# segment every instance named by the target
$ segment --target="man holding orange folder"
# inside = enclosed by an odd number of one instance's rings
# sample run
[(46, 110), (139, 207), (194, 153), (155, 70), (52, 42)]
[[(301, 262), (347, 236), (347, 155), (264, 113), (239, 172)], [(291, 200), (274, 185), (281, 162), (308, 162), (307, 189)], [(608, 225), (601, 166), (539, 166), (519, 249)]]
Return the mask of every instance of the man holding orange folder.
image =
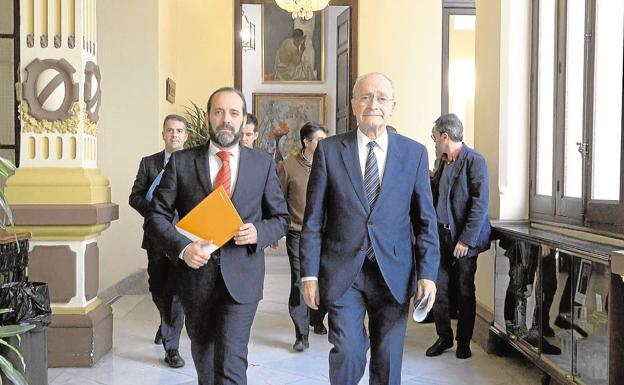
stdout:
[[(251, 326), (263, 290), (264, 274), (264, 248), (284, 236), (288, 226), (288, 213), (277, 175), (273, 159), (265, 152), (240, 146), (240, 131), (245, 122), (247, 111), (244, 97), (240, 91), (233, 88), (223, 87), (214, 92), (208, 100), (207, 117), (210, 139), (205, 145), (174, 153), (156, 190), (145, 227), (152, 236), (161, 240), (168, 255), (176, 259), (180, 295), (186, 314), (186, 326), (191, 342), (191, 350), (200, 385), (215, 384), (246, 384), (247, 354)], [(215, 248), (210, 239), (193, 241), (178, 231), (171, 223), (175, 210), (183, 218), (209, 194), (221, 186), (229, 196), (243, 223), (232, 239), (210, 254), (208, 250)], [(220, 216), (206, 216), (206, 222), (220, 221)]]

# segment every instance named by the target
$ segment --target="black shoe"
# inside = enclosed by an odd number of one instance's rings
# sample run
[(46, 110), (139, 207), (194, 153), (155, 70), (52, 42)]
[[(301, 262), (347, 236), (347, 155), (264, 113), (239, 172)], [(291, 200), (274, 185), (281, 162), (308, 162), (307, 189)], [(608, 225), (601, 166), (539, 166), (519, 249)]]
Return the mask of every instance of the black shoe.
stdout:
[(321, 323), (314, 325), (313, 326), (313, 332), (318, 335), (326, 335), (328, 331), (327, 330), (323, 324), (321, 321)]
[(558, 347), (549, 343), (546, 339), (542, 338), (541, 341), (541, 349), (542, 353), (549, 355), (561, 355), (561, 349)]
[(542, 336), (547, 337), (555, 337), (555, 333), (553, 329), (549, 326), (551, 325), (544, 325), (542, 328)]
[(308, 337), (307, 335), (299, 335), (301, 336), (297, 336), (295, 343), (293, 345), (293, 349), (298, 352), (301, 352), (309, 348), (309, 344)]
[(568, 330), (573, 328), (576, 332), (584, 338), (588, 337), (588, 333), (586, 331), (576, 324), (572, 323), (567, 319), (561, 315), (558, 315), (554, 322), (555, 325), (560, 328)]
[(164, 359), (164, 360), (170, 367), (174, 368), (178, 368), (182, 367), (186, 364), (185, 363), (184, 359), (180, 356), (178, 350), (176, 349), (169, 349), (171, 350), (166, 350), (166, 355)]
[(456, 352), (456, 357), (459, 359), (465, 359), (469, 358), (473, 355), (472, 354), (469, 343), (466, 344), (462, 343), (458, 343), (457, 349)]
[(429, 357), (439, 356), (440, 355), (446, 350), (453, 347), (453, 343), (452, 339), (450, 340), (440, 337), (439, 337), (435, 343), (430, 347), (426, 350), (426, 356)]
[(159, 345), (163, 343), (163, 341), (161, 332), (161, 328), (159, 327), (154, 338), (154, 344), (155, 344)]

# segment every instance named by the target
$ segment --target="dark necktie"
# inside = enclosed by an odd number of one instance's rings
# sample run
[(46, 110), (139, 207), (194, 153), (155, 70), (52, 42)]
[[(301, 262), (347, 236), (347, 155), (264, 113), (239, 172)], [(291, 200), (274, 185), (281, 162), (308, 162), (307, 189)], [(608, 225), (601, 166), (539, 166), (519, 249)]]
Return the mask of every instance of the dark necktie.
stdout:
[(231, 194), (231, 176), (230, 163), (229, 158), (231, 154), (226, 151), (219, 151), (216, 155), (221, 159), (222, 163), (221, 167), (218, 172), (216, 178), (213, 189), (217, 188), (222, 185), (229, 197)]
[[(378, 167), (376, 157), (372, 149), (376, 146), (376, 142), (372, 141), (367, 144), (368, 148), (368, 153), (365, 166), (364, 179), (364, 185), (371, 212), (378, 198), (380, 190), (380, 183)], [(368, 250), (367, 248), (366, 257), (371, 261), (375, 261), (375, 256), (372, 244), (369, 239)]]

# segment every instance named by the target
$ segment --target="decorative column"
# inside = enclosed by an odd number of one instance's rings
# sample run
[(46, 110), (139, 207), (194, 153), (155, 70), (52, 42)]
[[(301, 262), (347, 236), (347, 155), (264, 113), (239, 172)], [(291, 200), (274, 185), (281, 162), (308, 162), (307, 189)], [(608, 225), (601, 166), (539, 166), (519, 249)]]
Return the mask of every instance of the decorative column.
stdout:
[(97, 64), (96, 13), (96, 0), (21, 0), (20, 9), (21, 102), (20, 166), (8, 181), (5, 192), (14, 214), (15, 231), (32, 233), (28, 274), (31, 281), (48, 282), (52, 302), (53, 320), (48, 335), (49, 366), (90, 366), (112, 348), (113, 318), (111, 308), (97, 297), (99, 271), (97, 238), (118, 216), (118, 206), (110, 202), (110, 185), (97, 168), (98, 113), (101, 97), (99, 68)]

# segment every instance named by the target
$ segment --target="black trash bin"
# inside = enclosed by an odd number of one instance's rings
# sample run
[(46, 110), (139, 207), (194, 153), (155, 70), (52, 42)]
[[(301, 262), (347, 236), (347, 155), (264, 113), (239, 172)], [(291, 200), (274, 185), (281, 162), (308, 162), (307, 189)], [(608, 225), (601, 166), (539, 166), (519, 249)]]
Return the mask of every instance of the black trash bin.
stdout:
[[(7, 342), (18, 348), (24, 357), (25, 371), (18, 356), (6, 346), (0, 346), (0, 354), (8, 359), (17, 368), (23, 373), (29, 385), (48, 385), (47, 330), (51, 323), (51, 313), (49, 291), (46, 283), (34, 282), (28, 282), (25, 272), (28, 261), (28, 239), (20, 239), (18, 248), (15, 242), (0, 244), (0, 308), (9, 308), (14, 310), (9, 313), (0, 314), (0, 325), (8, 325), (25, 323), (35, 325), (35, 328), (20, 335), (21, 342), (15, 337), (6, 338)], [(2, 383), (11, 384), (2, 374)]]

